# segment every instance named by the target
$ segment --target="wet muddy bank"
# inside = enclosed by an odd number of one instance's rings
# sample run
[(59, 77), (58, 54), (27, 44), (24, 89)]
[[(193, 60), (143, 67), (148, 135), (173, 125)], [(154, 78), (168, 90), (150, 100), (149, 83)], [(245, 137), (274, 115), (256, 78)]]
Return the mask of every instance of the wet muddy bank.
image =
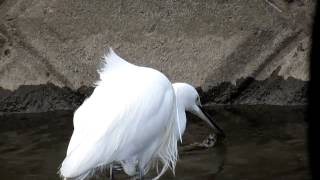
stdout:
[[(230, 82), (224, 82), (203, 88), (197, 88), (203, 104), (225, 104), (229, 105), (236, 104), (257, 104), (280, 105), (307, 105), (307, 90), (308, 82), (292, 78), (284, 79), (274, 74), (270, 78), (260, 81), (250, 77), (238, 80), (235, 85)], [(84, 86), (76, 90), (65, 87), (62, 88), (50, 83), (46, 84), (40, 85), (24, 85), (13, 91), (0, 88), (0, 112), (24, 112), (28, 113), (33, 112), (43, 112), (59, 110), (74, 110), (93, 92), (94, 88)]]
[[(177, 165), (175, 178), (169, 171), (162, 179), (215, 179), (219, 180), (244, 179), (252, 180), (257, 179), (291, 179), (296, 180), (311, 179), (309, 175), (306, 148), (306, 123), (304, 119), (305, 106), (269, 106), (263, 105), (257, 106), (239, 105), (237, 106), (206, 106), (206, 107), (226, 133), (227, 137), (224, 141), (211, 148), (190, 148), (190, 144), (202, 141), (212, 132), (204, 122), (189, 114), (187, 128), (180, 146), (180, 159)], [(56, 173), (60, 163), (64, 158), (68, 142), (73, 130), (72, 123), (73, 111), (55, 111), (42, 113), (17, 113), (1, 114), (0, 119), (0, 176), (5, 179), (60, 179)], [(118, 179), (126, 179), (125, 175), (117, 173)]]
[(308, 82), (297, 79), (290, 77), (286, 79), (278, 75), (280, 68), (278, 68), (271, 74), (269, 78), (262, 80), (257, 80), (253, 77), (242, 78), (238, 79), (234, 84), (230, 82), (222, 82), (217, 84), (211, 83), (208, 79), (207, 85), (203, 88), (197, 88), (201, 94), (203, 103), (230, 104), (258, 104), (281, 105), (307, 105), (307, 96)]
[(69, 88), (65, 87), (58, 87), (53, 84), (49, 83), (48, 84), (38, 85), (26, 85), (20, 86), (17, 90), (11, 91), (4, 89), (0, 88), (0, 112), (21, 112), (29, 113), (36, 112), (43, 112), (59, 110), (73, 110), (80, 106), (83, 101), (87, 97), (92, 93), (93, 89), (92, 87), (82, 87), (77, 90), (73, 90)]

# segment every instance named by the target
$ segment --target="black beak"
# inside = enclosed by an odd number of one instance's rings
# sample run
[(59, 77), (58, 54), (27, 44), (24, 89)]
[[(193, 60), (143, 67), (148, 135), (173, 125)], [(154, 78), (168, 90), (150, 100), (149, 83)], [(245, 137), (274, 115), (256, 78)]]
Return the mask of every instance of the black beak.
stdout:
[(213, 126), (215, 130), (217, 135), (223, 138), (227, 137), (226, 136), (222, 129), (213, 121), (213, 118), (209, 115), (210, 114), (206, 112), (203, 107), (199, 106), (199, 107), (203, 113), (208, 119)]

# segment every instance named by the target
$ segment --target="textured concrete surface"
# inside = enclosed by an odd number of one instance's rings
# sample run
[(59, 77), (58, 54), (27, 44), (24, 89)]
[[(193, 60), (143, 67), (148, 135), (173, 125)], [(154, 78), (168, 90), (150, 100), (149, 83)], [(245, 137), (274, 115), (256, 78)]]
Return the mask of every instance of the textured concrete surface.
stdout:
[(205, 89), (222, 82), (230, 82), (234, 84), (241, 78), (252, 77), (258, 81), (266, 79), (279, 67), (278, 75), (285, 80), (290, 77), (303, 81), (308, 81), (308, 58), (313, 9), (315, 1), (309, 0), (252, 0), (248, 1), (240, 0), (229, 1), (219, 0), (188, 0), (184, 1), (168, 0), (159, 1), (101, 0), (82, 1), (68, 0), (0, 0), (0, 87), (12, 90), (16, 89), (21, 85), (32, 85), (45, 84), (49, 82), (62, 87), (66, 86), (75, 90), (82, 86), (90, 86), (97, 78), (96, 69), (99, 65), (101, 57), (109, 46), (113, 47), (119, 55), (133, 63), (158, 69), (164, 73), (173, 81), (185, 81)]

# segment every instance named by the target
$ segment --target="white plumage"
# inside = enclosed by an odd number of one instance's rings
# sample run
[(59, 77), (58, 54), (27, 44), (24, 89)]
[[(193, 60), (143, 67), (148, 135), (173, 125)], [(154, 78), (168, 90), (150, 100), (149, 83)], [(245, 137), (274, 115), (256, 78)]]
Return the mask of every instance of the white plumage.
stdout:
[(128, 63), (117, 55), (110, 49), (108, 54), (104, 58), (104, 65), (99, 72), (100, 78), (92, 95), (84, 101), (82, 105), (75, 111), (73, 120), (74, 130), (68, 148), (66, 156), (60, 168), (60, 175), (65, 178), (70, 178), (83, 179), (91, 175), (97, 170), (103, 168), (113, 162), (121, 162), (122, 166), (127, 174), (131, 176), (136, 175), (136, 166), (140, 172), (140, 176), (148, 172), (150, 166), (160, 161), (164, 164), (161, 173), (155, 178), (159, 178), (167, 168), (171, 168), (174, 172), (175, 165), (178, 158), (177, 146), (177, 142), (182, 135), (186, 125), (186, 118), (185, 111), (188, 110), (197, 114), (203, 119), (211, 123), (198, 107), (200, 102), (198, 99), (198, 94), (194, 88), (188, 84), (180, 83), (172, 85), (170, 81), (160, 72), (151, 68), (141, 67)]

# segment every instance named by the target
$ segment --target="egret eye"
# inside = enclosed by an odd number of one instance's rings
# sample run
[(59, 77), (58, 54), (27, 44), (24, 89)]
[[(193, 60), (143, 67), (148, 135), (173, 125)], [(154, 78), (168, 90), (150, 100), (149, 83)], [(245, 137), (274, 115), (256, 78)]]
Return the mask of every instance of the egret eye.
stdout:
[(196, 104), (199, 105), (201, 105), (200, 98), (198, 95), (196, 99)]

